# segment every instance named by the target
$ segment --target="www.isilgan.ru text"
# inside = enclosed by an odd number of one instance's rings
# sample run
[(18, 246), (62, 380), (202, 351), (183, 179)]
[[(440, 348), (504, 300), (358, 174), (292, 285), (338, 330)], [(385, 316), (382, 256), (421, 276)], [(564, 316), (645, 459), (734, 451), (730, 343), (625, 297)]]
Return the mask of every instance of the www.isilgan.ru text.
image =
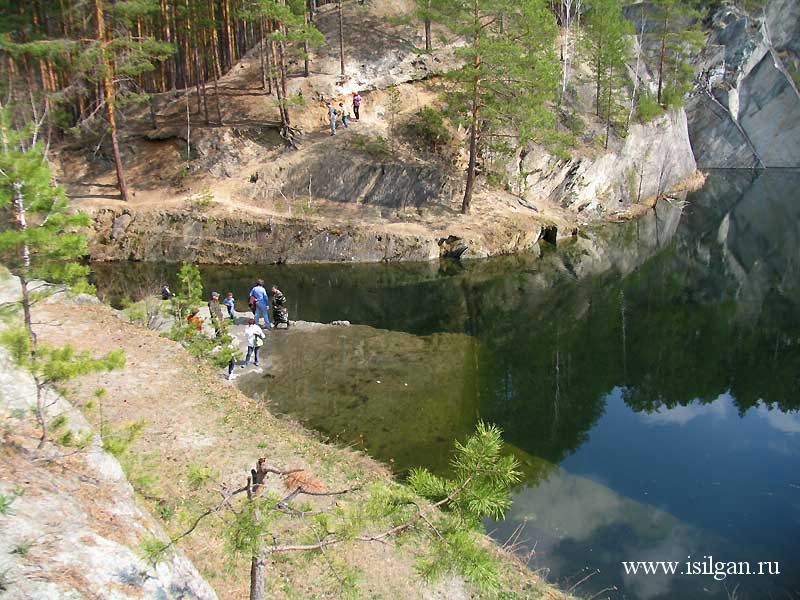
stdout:
[(699, 561), (692, 561), (690, 555), (687, 561), (683, 562), (677, 561), (623, 561), (622, 565), (627, 575), (708, 575), (713, 576), (716, 581), (723, 581), (727, 576), (748, 575), (780, 575), (779, 562), (753, 562), (743, 561), (737, 562), (715, 561), (712, 556), (705, 556)]

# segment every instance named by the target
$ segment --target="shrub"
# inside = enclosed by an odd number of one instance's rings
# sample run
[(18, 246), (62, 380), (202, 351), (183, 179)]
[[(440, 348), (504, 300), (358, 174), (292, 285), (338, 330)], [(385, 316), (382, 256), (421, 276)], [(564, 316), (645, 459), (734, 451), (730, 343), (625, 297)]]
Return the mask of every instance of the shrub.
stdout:
[(636, 111), (638, 120), (643, 123), (649, 122), (662, 114), (663, 110), (658, 104), (654, 95), (648, 92), (643, 91), (638, 98)]
[(445, 147), (449, 146), (452, 141), (452, 135), (446, 126), (442, 112), (432, 107), (424, 107), (409, 123), (407, 129), (410, 136), (435, 153), (440, 154)]
[(381, 136), (374, 137), (358, 134), (353, 134), (350, 138), (350, 144), (359, 151), (366, 154), (375, 159), (381, 159), (390, 155), (390, 147), (387, 139)]

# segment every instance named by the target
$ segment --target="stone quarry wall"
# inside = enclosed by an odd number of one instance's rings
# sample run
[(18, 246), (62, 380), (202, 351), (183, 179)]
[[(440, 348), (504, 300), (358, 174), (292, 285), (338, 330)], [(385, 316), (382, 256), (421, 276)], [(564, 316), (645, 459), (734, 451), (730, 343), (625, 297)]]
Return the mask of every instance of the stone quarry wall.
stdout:
[(535, 201), (545, 199), (580, 213), (605, 213), (614, 211), (634, 203), (640, 203), (665, 193), (696, 172), (696, 165), (689, 142), (686, 114), (683, 110), (669, 112), (646, 124), (632, 124), (626, 137), (617, 148), (612, 148), (596, 157), (579, 157), (564, 161), (556, 158), (539, 146), (532, 146), (512, 164), (509, 178), (515, 182), (513, 191), (528, 200)]
[(529, 250), (535, 246), (541, 234), (541, 227), (526, 230), (521, 223), (518, 230), (502, 238), (477, 235), (473, 237), (422, 235), (390, 232), (378, 227), (354, 225), (327, 225), (301, 219), (261, 219), (223, 215), (217, 216), (181, 209), (158, 211), (140, 211), (108, 208), (95, 211), (89, 236), (90, 257), (97, 261), (113, 261), (126, 260), (160, 262), (175, 262), (188, 261), (209, 264), (243, 264), (425, 261), (447, 256), (462, 256), (476, 258)]
[(800, 69), (800, 4), (795, 0), (771, 0), (760, 15), (750, 15), (733, 6), (723, 6), (712, 16), (712, 29), (705, 47), (697, 59), (698, 81), (694, 92), (687, 105), (691, 143), (699, 168), (737, 168), (800, 167), (800, 94), (798, 88)]

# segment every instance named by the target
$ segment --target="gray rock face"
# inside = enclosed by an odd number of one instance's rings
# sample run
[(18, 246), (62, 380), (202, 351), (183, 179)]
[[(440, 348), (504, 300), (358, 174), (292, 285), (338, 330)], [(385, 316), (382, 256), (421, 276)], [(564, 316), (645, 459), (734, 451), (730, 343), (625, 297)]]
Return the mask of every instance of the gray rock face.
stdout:
[[(10, 511), (0, 517), (0, 571), (9, 583), (2, 597), (11, 600), (81, 598), (192, 600), (216, 600), (216, 594), (181, 551), (169, 551), (155, 568), (140, 557), (139, 542), (146, 537), (167, 538), (159, 524), (136, 504), (133, 491), (118, 460), (104, 451), (101, 442), (81, 413), (55, 391), (48, 391), (46, 399), (49, 420), (61, 414), (68, 419), (64, 428), (72, 431), (75, 439), (88, 435), (90, 441), (84, 451), (48, 444), (36, 457), (34, 450), (38, 435), (32, 410), (36, 403), (35, 385), (30, 374), (15, 367), (4, 348), (0, 348), (0, 415), (6, 424), (0, 480), (0, 494), (15, 498)], [(19, 297), (18, 279), (9, 277), (0, 282), (0, 301), (6, 302)], [(47, 460), (31, 461), (34, 457)]]
[(514, 167), (520, 175), (515, 192), (530, 200), (548, 199), (570, 209), (591, 214), (612, 212), (630, 204), (643, 201), (666, 191), (695, 172), (696, 166), (689, 142), (685, 112), (681, 111), (671, 112), (647, 124), (633, 124), (621, 146), (607, 151), (594, 158), (578, 158), (567, 161), (560, 161), (539, 147), (532, 148)]
[(792, 75), (800, 66), (800, 5), (794, 0), (770, 0), (764, 15), (756, 18), (730, 6), (723, 6), (713, 15), (711, 35), (696, 62), (700, 73), (694, 94), (687, 104), (691, 142), (699, 168), (800, 167), (800, 95)]
[[(264, 220), (248, 216), (210, 215), (188, 210), (130, 212), (132, 217), (124, 231), (113, 228), (120, 216), (120, 210), (99, 208), (94, 214), (89, 236), (89, 254), (94, 261), (198, 262), (206, 264), (242, 264), (427, 261), (445, 256), (469, 258), (478, 258), (530, 250), (536, 245), (541, 227), (529, 228), (523, 223), (500, 236), (441, 236), (432, 231), (421, 233), (388, 230), (380, 225), (330, 224), (297, 218), (271, 218)], [(383, 197), (402, 198), (407, 191), (399, 190)]]
[(389, 208), (419, 207), (444, 201), (448, 202), (453, 192), (449, 177), (440, 169), (427, 165), (412, 164), (395, 161), (382, 163), (348, 156), (345, 160), (335, 155), (327, 155), (314, 160), (313, 164), (294, 167), (287, 175), (286, 181), (283, 185), (283, 193), (289, 197), (304, 197), (309, 195), (309, 187), (311, 197), (350, 203), (360, 203)]

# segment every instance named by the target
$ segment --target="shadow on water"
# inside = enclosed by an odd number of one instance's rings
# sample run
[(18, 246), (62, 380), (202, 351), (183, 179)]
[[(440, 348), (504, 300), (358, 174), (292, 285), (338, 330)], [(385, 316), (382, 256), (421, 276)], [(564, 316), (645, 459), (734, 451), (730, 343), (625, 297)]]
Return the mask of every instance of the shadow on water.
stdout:
[[(530, 563), (567, 588), (599, 569), (575, 590), (588, 597), (610, 587), (612, 598), (725, 598), (737, 583), (739, 598), (783, 597), (800, 589), (800, 416), (800, 175), (796, 172), (713, 172), (704, 189), (690, 196), (688, 205), (664, 203), (640, 221), (590, 232), (542, 254), (459, 264), (276, 266), (202, 269), (206, 288), (234, 292), (243, 309), (251, 282), (258, 274), (282, 287), (297, 318), (326, 321), (342, 319), (369, 326), (275, 336), (269, 348), (275, 366), (267, 377), (243, 382), (244, 391), (344, 442), (360, 445), (401, 472), (415, 464), (446, 472), (453, 438), (464, 438), (479, 417), (499, 424), (522, 464), (525, 480), (514, 493), (514, 506), (504, 522), (486, 524), (502, 542), (524, 525), (516, 540), (520, 549), (537, 547)], [(781, 577), (630, 576), (623, 573), (622, 560), (701, 560), (708, 554), (721, 561), (780, 561)], [(158, 288), (162, 280), (173, 281), (176, 265), (95, 265), (97, 288), (111, 300)]]

